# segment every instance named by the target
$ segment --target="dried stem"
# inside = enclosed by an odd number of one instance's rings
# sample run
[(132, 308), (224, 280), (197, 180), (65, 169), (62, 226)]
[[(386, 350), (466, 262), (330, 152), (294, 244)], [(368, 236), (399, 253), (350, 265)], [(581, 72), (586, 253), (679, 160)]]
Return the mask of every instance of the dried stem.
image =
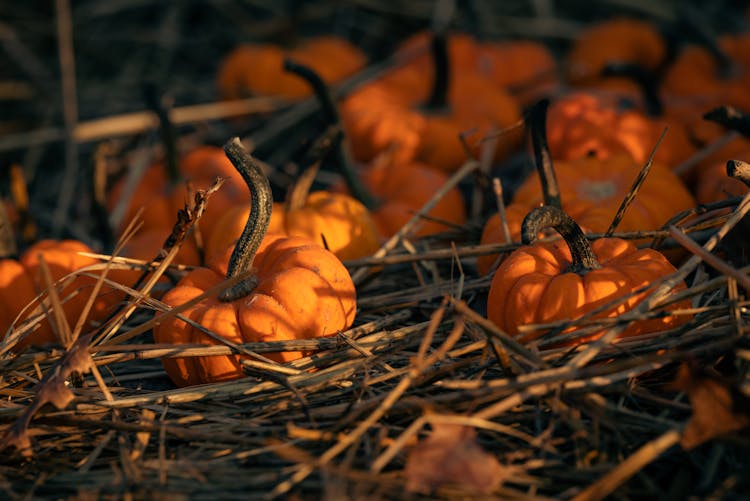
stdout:
[(746, 186), (750, 187), (750, 163), (740, 160), (729, 160), (726, 165), (727, 175), (740, 181), (744, 183)]
[[(228, 267), (227, 278), (231, 279), (239, 275), (245, 275), (251, 268), (254, 257), (267, 230), (271, 216), (273, 203), (270, 184), (261, 167), (243, 146), (239, 138), (235, 137), (225, 144), (224, 149), (227, 156), (246, 182), (250, 192), (251, 203), (249, 216), (245, 227), (232, 253)], [(225, 290), (219, 296), (220, 300), (227, 302), (243, 297), (250, 293), (257, 284), (257, 278), (253, 277), (248, 278)]]
[(547, 112), (550, 103), (548, 99), (542, 99), (533, 105), (529, 110), (526, 118), (535, 159), (535, 166), (541, 182), (544, 200), (545, 205), (562, 208), (559, 186), (557, 181), (549, 148), (546, 136), (546, 120)]
[(542, 206), (531, 210), (526, 216), (522, 224), (522, 242), (527, 245), (535, 241), (539, 233), (545, 228), (552, 227), (562, 236), (571, 252), (572, 264), (566, 271), (582, 275), (589, 271), (601, 268), (591, 247), (586, 237), (581, 229), (572, 218), (559, 208), (551, 206)]
[[(311, 68), (287, 59), (284, 62), (284, 69), (302, 78), (310, 85), (314, 92), (318, 102), (329, 125), (337, 126), (343, 131), (338, 109), (327, 86), (320, 76)], [(345, 135), (342, 133), (338, 141), (338, 147), (336, 151), (336, 162), (352, 195), (370, 210), (377, 206), (377, 202), (361, 182), (355, 172)]]

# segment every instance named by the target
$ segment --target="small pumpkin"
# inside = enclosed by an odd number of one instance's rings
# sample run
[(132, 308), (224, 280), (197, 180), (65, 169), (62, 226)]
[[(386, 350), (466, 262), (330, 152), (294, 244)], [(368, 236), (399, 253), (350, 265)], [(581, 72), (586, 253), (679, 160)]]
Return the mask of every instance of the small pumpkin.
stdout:
[(534, 40), (513, 40), (486, 42), (479, 45), (478, 70), (481, 75), (510, 92), (522, 106), (530, 105), (539, 100), (552, 94), (560, 85), (556, 60), (550, 51), (545, 45)]
[(365, 54), (358, 48), (346, 40), (336, 36), (321, 36), (305, 39), (290, 50), (274, 44), (250, 44), (240, 45), (227, 55), (221, 63), (218, 74), (218, 86), (220, 95), (226, 99), (245, 98), (249, 95), (278, 96), (294, 100), (311, 95), (309, 87), (298, 79), (283, 70), (283, 61), (288, 58), (313, 68), (329, 84), (338, 82), (362, 69), (367, 61)]
[[(94, 253), (93, 249), (84, 243), (73, 239), (60, 240), (44, 239), (34, 242), (18, 256), (18, 248), (12, 225), (7, 217), (4, 205), (0, 205), (0, 339), (7, 335), (12, 324), (18, 325), (28, 319), (32, 314), (36, 315), (34, 306), (29, 307), (22, 316), (22, 311), (40, 296), (44, 298), (47, 285), (41, 270), (41, 261), (45, 263), (49, 271), (51, 281), (55, 282), (80, 269), (101, 263), (96, 258), (84, 256), (79, 253)], [(62, 303), (63, 316), (71, 329), (77, 324), (97, 280), (95, 271), (89, 275), (79, 274), (63, 286), (56, 288)], [(19, 206), (15, 211), (23, 215), (21, 229), (27, 231), (22, 240), (27, 241), (35, 233), (33, 220), (28, 212), (28, 196), (26, 184), (21, 172), (12, 172), (13, 200)], [(84, 329), (104, 320), (121, 298), (120, 294), (103, 284), (84, 324)], [(37, 326), (15, 345), (14, 349), (19, 350), (31, 345), (37, 346), (58, 341), (58, 337), (46, 316)]]
[[(392, 236), (419, 210), (431, 199), (435, 192), (447, 183), (449, 176), (425, 164), (416, 161), (400, 163), (391, 156), (389, 152), (384, 152), (359, 171), (358, 177), (371, 194), (380, 201), (378, 206), (372, 209), (371, 213), (381, 235), (385, 238)], [(459, 227), (465, 225), (467, 218), (464, 197), (457, 188), (453, 188), (427, 213), (428, 219), (423, 220), (412, 234), (417, 237), (436, 234), (448, 230), (453, 226)]]
[[(488, 296), (488, 318), (504, 331), (528, 343), (539, 338), (545, 333), (537, 332), (521, 336), (519, 329), (522, 325), (547, 323), (565, 320), (574, 320), (610, 302), (623, 297), (672, 273), (676, 270), (661, 253), (652, 249), (638, 249), (630, 242), (616, 238), (600, 238), (590, 244), (580, 228), (565, 212), (553, 207), (546, 206), (533, 209), (523, 221), (523, 241), (525, 245), (512, 253), (500, 266), (493, 277)], [(660, 318), (634, 321), (619, 336), (624, 337), (669, 329), (688, 321), (686, 316), (667, 315)], [(645, 299), (647, 293), (638, 293), (617, 306), (597, 314), (594, 318), (613, 318), (633, 309)], [(564, 237), (562, 241), (533, 243), (542, 228), (552, 227)], [(562, 344), (570, 346), (594, 340), (603, 335), (603, 331), (573, 339)], [(668, 311), (691, 306), (688, 300), (668, 306)], [(686, 288), (683, 284), (674, 291)]]
[[(428, 96), (410, 82), (424, 81), (425, 73), (419, 64), (413, 64), (399, 69), (397, 73), (364, 86), (347, 96), (341, 104), (341, 112), (355, 159), (366, 163), (386, 149), (395, 149), (398, 162), (418, 161), (448, 172), (458, 169), (466, 160), (467, 153), (459, 135), (468, 131), (474, 131), (473, 137), (480, 138), (492, 131), (511, 127), (520, 120), (520, 106), (510, 94), (475, 73), (460, 75), (450, 71), (447, 42), (444, 35), (435, 34), (432, 45), (433, 63), (430, 69), (433, 85)], [(517, 146), (520, 136), (513, 131), (503, 136), (499, 142), (494, 156), (501, 159)]]
[[(629, 155), (638, 163), (645, 163), (662, 132), (669, 122), (661, 119), (651, 119), (641, 112), (635, 110), (621, 109), (599, 96), (584, 92), (575, 92), (555, 101), (550, 108), (547, 123), (547, 136), (553, 159), (571, 160), (591, 155), (603, 160), (616, 155)], [(672, 168), (691, 154), (694, 148), (683, 128), (670, 128), (653, 159)]]
[[(49, 270), (51, 279), (55, 282), (82, 268), (101, 263), (97, 259), (80, 255), (79, 253), (94, 253), (89, 246), (77, 240), (55, 240), (45, 239), (37, 242), (26, 249), (17, 260), (7, 255), (0, 260), (0, 333), (5, 336), (18, 315), (46, 289), (41, 270), (41, 259), (45, 262)], [(95, 277), (81, 274), (77, 276), (57, 292), (63, 302), (62, 306), (65, 319), (72, 330), (76, 325), (97, 280)], [(106, 318), (121, 297), (118, 293), (105, 285), (100, 289), (100, 293), (93, 304), (84, 327), (94, 324)], [(31, 345), (36, 346), (59, 341), (48, 319), (44, 317), (38, 327), (23, 338), (13, 349), (19, 350)], [(30, 308), (18, 320), (17, 325), (27, 319), (35, 308)]]
[[(162, 300), (170, 306), (179, 306), (229, 278), (254, 270), (253, 275), (215, 297), (208, 298), (183, 312), (184, 316), (233, 343), (302, 339), (332, 335), (351, 326), (356, 314), (356, 290), (347, 270), (333, 254), (305, 238), (270, 235), (264, 238), (272, 212), (270, 184), (257, 163), (244, 149), (237, 137), (225, 145), (226, 153), (246, 181), (250, 191), (251, 208), (246, 227), (230, 257), (218, 257), (205, 268), (197, 268), (185, 276)], [(240, 355), (225, 356), (168, 358), (162, 360), (167, 373), (176, 385), (183, 386), (235, 379), (243, 376)], [(176, 317), (157, 322), (154, 332), (155, 342), (179, 345), (187, 343), (217, 344), (218, 341)], [(298, 351), (266, 354), (269, 359), (283, 362), (302, 356)]]
[(608, 65), (612, 63), (636, 65), (650, 71), (656, 71), (665, 61), (667, 54), (667, 45), (662, 35), (653, 24), (645, 20), (623, 17), (618, 17), (594, 23), (580, 32), (567, 54), (566, 61), (566, 72), (569, 83), (578, 87), (596, 87), (629, 92), (633, 89), (638, 90), (629, 79), (603, 76), (603, 72)]
[[(607, 231), (621, 204), (643, 167), (628, 155), (614, 155), (604, 160), (589, 155), (572, 160), (555, 162), (553, 167), (550, 153), (546, 147), (544, 119), (545, 104), (541, 103), (530, 111), (529, 118), (538, 175), (527, 178), (514, 194), (512, 202), (507, 208), (506, 216), (513, 240), (517, 241), (520, 236), (521, 223), (526, 213), (543, 203), (563, 209), (587, 231), (596, 233)], [(676, 174), (662, 164), (654, 163), (648, 175), (618, 226), (620, 231), (633, 231), (659, 229), (675, 213), (694, 207), (695, 200)], [(499, 215), (494, 215), (485, 223), (481, 243), (499, 243), (504, 241)], [(482, 275), (488, 272), (497, 255), (487, 255), (478, 259), (478, 266)], [(549, 195), (550, 189), (558, 196), (554, 199)]]

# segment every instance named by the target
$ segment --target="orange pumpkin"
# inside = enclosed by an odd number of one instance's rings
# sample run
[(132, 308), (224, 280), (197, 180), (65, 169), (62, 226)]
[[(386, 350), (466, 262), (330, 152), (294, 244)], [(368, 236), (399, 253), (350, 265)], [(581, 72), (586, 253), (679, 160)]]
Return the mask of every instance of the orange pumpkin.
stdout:
[(509, 41), (488, 42), (480, 44), (477, 64), (479, 72), (494, 83), (504, 88), (514, 96), (523, 105), (529, 105), (538, 100), (553, 93), (560, 83), (557, 74), (557, 64), (553, 55), (546, 46), (538, 42), (530, 40), (507, 40)]
[[(94, 253), (90, 247), (78, 240), (66, 240), (58, 241), (46, 239), (37, 242), (25, 250), (17, 260), (7, 257), (0, 260), (0, 332), (5, 335), (13, 322), (22, 310), (46, 289), (40, 266), (41, 259), (45, 262), (49, 270), (52, 281), (57, 281), (81, 268), (101, 263), (93, 257), (80, 256), (79, 252)], [(57, 292), (63, 302), (64, 317), (71, 329), (76, 325), (97, 279), (93, 277), (80, 274)], [(120, 294), (104, 285), (94, 303), (84, 327), (103, 320), (121, 298)], [(48, 320), (44, 318), (36, 329), (31, 332), (15, 346), (17, 350), (28, 346), (57, 342), (58, 338)], [(28, 318), (34, 308), (30, 308), (19, 320), (16, 325)]]
[[(268, 180), (252, 157), (244, 149), (237, 137), (225, 146), (226, 153), (246, 180), (251, 194), (251, 217), (229, 260), (219, 257), (206, 268), (198, 268), (185, 276), (178, 285), (164, 296), (163, 301), (170, 306), (178, 306), (230, 278), (246, 273), (252, 267), (254, 274), (215, 297), (209, 298), (181, 313), (232, 343), (301, 339), (332, 335), (351, 326), (356, 313), (356, 294), (353, 282), (346, 269), (332, 253), (303, 238), (272, 235), (264, 237), (272, 212), (272, 204)], [(181, 386), (235, 379), (243, 376), (240, 355), (164, 359), (162, 364), (175, 385)], [(217, 340), (173, 316), (159, 322), (154, 331), (155, 342), (174, 344), (196, 343), (217, 344)], [(302, 356), (298, 351), (267, 354), (268, 358), (281, 362)]]
[[(418, 162), (400, 164), (386, 152), (359, 171), (359, 178), (372, 195), (379, 200), (379, 204), (371, 213), (381, 235), (386, 238), (394, 234), (421, 209), (448, 180), (449, 176), (426, 165)], [(450, 229), (452, 225), (461, 226), (466, 223), (467, 216), (463, 196), (457, 188), (453, 188), (426, 214), (431, 218), (421, 222), (413, 233), (417, 237), (435, 234)]]
[[(657, 119), (651, 119), (641, 112), (633, 110), (621, 110), (597, 95), (581, 92), (575, 92), (555, 101), (550, 108), (547, 124), (547, 137), (553, 158), (563, 160), (571, 160), (591, 155), (603, 160), (616, 155), (628, 155), (641, 164), (645, 163), (668, 121)], [(671, 127), (656, 153), (655, 160), (672, 168), (691, 154), (694, 148), (684, 130), (679, 127)]]
[(358, 48), (342, 38), (331, 36), (321, 36), (306, 39), (295, 47), (288, 50), (273, 44), (249, 44), (239, 46), (226, 56), (221, 64), (218, 74), (218, 86), (220, 95), (226, 99), (235, 99), (252, 95), (277, 96), (295, 99), (309, 96), (311, 92), (307, 85), (284, 71), (283, 62), (286, 57), (312, 67), (329, 84), (338, 82), (362, 69), (367, 61), (365, 54)]
[(656, 71), (663, 63), (667, 54), (667, 47), (664, 39), (654, 25), (647, 21), (630, 18), (619, 17), (595, 23), (581, 31), (569, 50), (566, 60), (566, 71), (569, 82), (577, 87), (594, 87), (629, 92), (635, 90), (637, 95), (638, 89), (629, 79), (617, 77), (604, 77), (603, 72), (608, 65), (612, 63), (636, 65), (650, 71)]
[(674, 96), (699, 100), (705, 103), (722, 103), (732, 105), (742, 109), (750, 109), (750, 99), (746, 91), (750, 78), (748, 71), (750, 67), (750, 34), (742, 33), (722, 36), (717, 39), (715, 52), (704, 46), (688, 45), (683, 48), (665, 74), (662, 89), (665, 95), (669, 97)]
[[(367, 162), (386, 149), (395, 149), (398, 162), (406, 162), (415, 160), (446, 171), (455, 171), (465, 162), (467, 155), (465, 147), (459, 138), (462, 133), (474, 131), (472, 138), (479, 138), (495, 130), (508, 128), (520, 120), (520, 108), (515, 99), (502, 89), (475, 73), (465, 74), (450, 71), (447, 42), (444, 36), (435, 35), (433, 45), (433, 63), (426, 69), (418, 62), (401, 68), (385, 78), (364, 86), (347, 96), (341, 104), (342, 118), (351, 141), (352, 151), (357, 160)], [(504, 157), (517, 146), (520, 136), (514, 131), (501, 137), (495, 155), (498, 159)], [(425, 80), (427, 70), (433, 84), (430, 94), (426, 95), (419, 83)], [(477, 148), (470, 148), (476, 154)]]
[[(538, 176), (530, 176), (516, 191), (506, 213), (513, 240), (517, 241), (520, 236), (521, 221), (527, 212), (542, 204), (553, 205), (563, 209), (587, 231), (596, 233), (607, 231), (624, 199), (643, 166), (627, 155), (614, 155), (603, 161), (593, 156), (586, 156), (573, 160), (556, 162), (553, 170), (549, 153), (544, 152), (545, 146), (543, 136), (538, 136), (537, 141), (532, 141), (536, 152)], [(672, 215), (695, 206), (695, 201), (678, 176), (665, 166), (654, 162), (648, 175), (618, 226), (619, 231), (634, 231), (659, 229)], [(485, 223), (481, 244), (499, 243), (504, 241), (499, 215), (494, 215)], [(531, 127), (544, 130), (543, 109), (533, 108), (530, 115)], [(478, 259), (478, 266), (482, 274), (487, 274), (498, 255), (487, 255)], [(547, 194), (548, 188), (541, 183), (553, 183), (561, 201), (552, 201)]]
[[(488, 298), (488, 318), (503, 330), (527, 342), (540, 338), (545, 333), (535, 332), (521, 336), (518, 331), (520, 326), (576, 319), (610, 302), (634, 292), (674, 272), (674, 268), (661, 253), (651, 249), (638, 250), (631, 242), (615, 238), (600, 238), (589, 244), (582, 231), (569, 216), (557, 208), (546, 206), (531, 211), (523, 222), (523, 241), (527, 246), (515, 250), (500, 266), (493, 277)], [(619, 336), (623, 337), (669, 329), (685, 322), (687, 317), (670, 315), (659, 318), (632, 322)], [(617, 306), (596, 314), (594, 318), (613, 318), (633, 309), (645, 299), (647, 293), (637, 293)], [(562, 241), (532, 243), (541, 230), (551, 226), (563, 236)], [(574, 338), (563, 345), (575, 345), (596, 339), (604, 333), (600, 331), (583, 337)], [(690, 307), (688, 300), (670, 306), (669, 310)], [(683, 284), (675, 290), (686, 288)]]

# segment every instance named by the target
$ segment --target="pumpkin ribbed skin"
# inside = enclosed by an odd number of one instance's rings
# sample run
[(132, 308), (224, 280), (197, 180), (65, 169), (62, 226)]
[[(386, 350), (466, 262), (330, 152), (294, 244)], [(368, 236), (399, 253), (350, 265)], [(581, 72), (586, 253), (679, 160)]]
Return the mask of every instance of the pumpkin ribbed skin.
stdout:
[[(359, 202), (346, 194), (323, 191), (309, 193), (305, 204), (300, 208), (287, 210), (285, 204), (275, 202), (268, 230), (269, 233), (278, 233), (290, 236), (304, 237), (331, 251), (341, 260), (353, 259), (370, 255), (379, 248), (379, 235), (375, 223), (366, 208)], [(206, 254), (209, 260), (218, 252), (222, 252), (240, 236), (250, 211), (245, 207), (236, 207), (231, 209), (217, 222), (216, 227), (206, 245)]]
[[(336, 334), (352, 325), (356, 311), (356, 292), (348, 272), (334, 255), (314, 243), (302, 238), (268, 234), (262, 242), (253, 262), (259, 284), (248, 296), (231, 302), (223, 302), (210, 297), (182, 314), (234, 343), (305, 339)], [(164, 367), (171, 379), (179, 386), (184, 386), (239, 378), (243, 376), (239, 356), (215, 356), (211, 357), (163, 358)], [(163, 301), (170, 306), (180, 305), (225, 280), (229, 251), (209, 264), (211, 268), (199, 268), (186, 275), (175, 288), (165, 294)], [(175, 317), (159, 323), (154, 331), (155, 342), (179, 345), (187, 343), (218, 344), (215, 340)], [(264, 354), (269, 358), (281, 362), (292, 360), (303, 355), (300, 351)]]
[[(642, 168), (640, 164), (626, 156), (614, 156), (603, 162), (590, 156), (573, 161), (554, 163), (564, 210), (582, 226), (596, 232), (605, 231)], [(630, 205), (618, 227), (619, 231), (631, 231), (657, 229), (676, 213), (694, 206), (695, 202), (692, 196), (676, 175), (664, 165), (655, 163), (651, 168), (647, 178), (640, 188), (636, 197)], [(537, 176), (530, 176), (514, 194), (514, 203), (519, 203), (531, 208), (542, 203), (541, 187)], [(600, 209), (609, 217), (603, 217), (595, 212), (589, 214), (588, 209)], [(570, 200), (570, 209), (565, 203)]]
[[(609, 302), (626, 295), (643, 286), (649, 285), (676, 270), (661, 253), (651, 249), (638, 250), (632, 243), (617, 238), (605, 238), (592, 242), (592, 249), (602, 268), (589, 271), (582, 275), (566, 271), (572, 263), (570, 251), (563, 241), (548, 243), (539, 242), (516, 250), (498, 267), (491, 284), (488, 299), (488, 318), (511, 335), (519, 335), (519, 326), (579, 318)], [(661, 318), (634, 322), (622, 333), (622, 337), (668, 329), (686, 321), (684, 317), (668, 316)], [(647, 294), (637, 294), (617, 307), (597, 314), (596, 318), (613, 318), (635, 308)], [(601, 332), (564, 344), (576, 344), (592, 340), (601, 336)], [(524, 335), (522, 341), (530, 341), (539, 337), (542, 333)], [(672, 309), (689, 307), (689, 301), (671, 307)]]

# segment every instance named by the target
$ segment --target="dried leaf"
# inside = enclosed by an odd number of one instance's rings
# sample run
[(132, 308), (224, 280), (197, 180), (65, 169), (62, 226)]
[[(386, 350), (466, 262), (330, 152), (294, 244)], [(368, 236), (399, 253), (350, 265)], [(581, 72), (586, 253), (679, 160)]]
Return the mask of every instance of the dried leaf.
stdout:
[(404, 471), (407, 481), (406, 487), (408, 491), (428, 494), (444, 484), (452, 484), (473, 492), (488, 493), (500, 486), (509, 471), (506, 467), (502, 466), (495, 457), (482, 449), (477, 442), (475, 429), (464, 425), (437, 423), (433, 423), (433, 433), (411, 449)]
[(721, 376), (709, 372), (693, 364), (684, 364), (680, 367), (673, 387), (687, 392), (693, 412), (692, 416), (683, 430), (681, 444), (684, 449), (691, 449), (718, 436), (750, 426), (750, 399), (746, 396), (734, 385)]
[(37, 386), (36, 395), (32, 402), (9, 429), (0, 441), (0, 451), (12, 445), (26, 457), (31, 457), (33, 452), (28, 431), (30, 423), (36, 413), (46, 404), (51, 404), (58, 409), (64, 409), (75, 397), (73, 393), (66, 385), (66, 380), (75, 372), (88, 373), (94, 365), (88, 349), (93, 334), (88, 334), (79, 338), (64, 355), (51, 369)]

